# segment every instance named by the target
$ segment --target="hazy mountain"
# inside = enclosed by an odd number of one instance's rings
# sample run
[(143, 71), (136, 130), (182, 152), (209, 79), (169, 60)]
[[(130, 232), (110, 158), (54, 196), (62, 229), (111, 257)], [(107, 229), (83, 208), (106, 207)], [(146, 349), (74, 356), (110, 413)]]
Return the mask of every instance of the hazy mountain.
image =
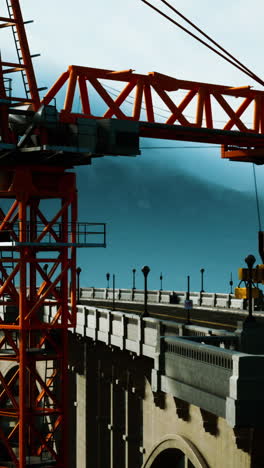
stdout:
[[(94, 161), (91, 167), (78, 168), (79, 204), (80, 220), (107, 222), (107, 249), (90, 249), (79, 251), (79, 263), (82, 268), (82, 284), (105, 286), (105, 272), (116, 273), (118, 287), (131, 287), (131, 269), (136, 268), (138, 272), (144, 264), (148, 264), (152, 270), (149, 276), (150, 287), (158, 288), (160, 271), (164, 275), (164, 289), (185, 289), (187, 273), (191, 275), (191, 289), (200, 289), (200, 268), (205, 268), (205, 285), (207, 290), (227, 291), (231, 271), (236, 280), (238, 267), (243, 265), (244, 258), (249, 253), (257, 254), (257, 236), (256, 209), (254, 197), (213, 183), (207, 183), (198, 177), (192, 176), (169, 161), (165, 154), (160, 153), (160, 158), (156, 155), (153, 160), (151, 154), (133, 158), (121, 158), (107, 157)], [(138, 273), (137, 286), (142, 287), (142, 273)]]

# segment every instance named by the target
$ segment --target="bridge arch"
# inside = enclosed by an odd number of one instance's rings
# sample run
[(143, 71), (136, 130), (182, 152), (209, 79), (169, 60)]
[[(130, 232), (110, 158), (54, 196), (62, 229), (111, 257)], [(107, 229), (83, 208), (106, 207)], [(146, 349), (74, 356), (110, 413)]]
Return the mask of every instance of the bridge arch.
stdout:
[(175, 435), (167, 437), (158, 443), (152, 450), (148, 458), (142, 468), (162, 468), (166, 466), (166, 468), (209, 468), (203, 457), (195, 446), (184, 436)]

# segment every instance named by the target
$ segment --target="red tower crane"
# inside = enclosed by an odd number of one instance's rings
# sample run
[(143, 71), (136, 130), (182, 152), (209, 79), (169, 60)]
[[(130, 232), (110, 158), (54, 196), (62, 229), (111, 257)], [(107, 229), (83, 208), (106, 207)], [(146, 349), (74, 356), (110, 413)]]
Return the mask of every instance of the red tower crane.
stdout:
[[(92, 245), (87, 238), (87, 226), (77, 224), (77, 193), (74, 173), (66, 171), (76, 165), (90, 164), (91, 158), (106, 155), (139, 155), (139, 137), (145, 137), (222, 144), (222, 157), (240, 161), (252, 161), (258, 164), (264, 164), (264, 92), (251, 89), (179, 80), (159, 73), (136, 74), (131, 70), (117, 71), (71, 66), (61, 76), (40, 102), (40, 100), (23, 20), (18, 0), (7, 0), (7, 15), (0, 18), (0, 28), (12, 28), (18, 59), (16, 63), (0, 59), (0, 196), (2, 200), (0, 217), (0, 358), (6, 370), (5, 374), (0, 370), (0, 467), (24, 468), (36, 463), (40, 466), (63, 468), (68, 467), (67, 442), (68, 427), (67, 414), (67, 390), (68, 330), (76, 325), (76, 247)], [(12, 96), (9, 85), (10, 75), (20, 72), (26, 95)], [(99, 95), (107, 106), (103, 115), (97, 115), (89, 98), (91, 89)], [(156, 96), (170, 113), (163, 122), (156, 121), (153, 103)], [(52, 105), (53, 99), (66, 83), (65, 105), (60, 112)], [(226, 123), (220, 128), (216, 125), (215, 114), (216, 105), (226, 114)], [(108, 89), (109, 82), (123, 88), (113, 100)], [(73, 103), (78, 92), (83, 110), (79, 113), (73, 113)], [(129, 115), (123, 108), (127, 96), (133, 97), (133, 109)], [(186, 117), (186, 112), (191, 106), (196, 115), (193, 121)], [(95, 245), (105, 246), (105, 230), (103, 225), (101, 241)], [(57, 308), (55, 317), (49, 315), (49, 305)], [(230, 97), (236, 97), (237, 107), (230, 104)]]
[[(0, 466), (22, 468), (32, 465), (66, 467), (68, 463), (67, 443), (68, 425), (67, 417), (68, 329), (76, 326), (76, 247), (94, 245), (89, 239), (90, 226), (86, 223), (77, 223), (77, 192), (74, 172), (65, 172), (75, 163), (89, 163), (89, 157), (81, 151), (82, 135), (76, 135), (77, 124), (70, 129), (57, 121), (55, 108), (41, 106), (19, 2), (15, 0), (7, 0), (7, 17), (0, 17), (0, 28), (8, 27), (12, 29), (18, 56), (18, 63), (2, 60), (0, 66), (0, 197), (2, 201), (0, 211), (0, 356), (4, 370), (14, 369), (4, 374), (0, 370)], [(25, 88), (25, 97), (10, 96), (9, 75), (22, 72), (22, 82)], [(105, 225), (100, 225), (100, 240), (96, 245), (105, 246)], [(56, 317), (50, 317), (48, 312), (49, 304), (56, 305)], [(72, 140), (66, 149), (58, 145), (58, 139), (67, 147), (67, 138)], [(86, 125), (79, 126), (86, 131)]]

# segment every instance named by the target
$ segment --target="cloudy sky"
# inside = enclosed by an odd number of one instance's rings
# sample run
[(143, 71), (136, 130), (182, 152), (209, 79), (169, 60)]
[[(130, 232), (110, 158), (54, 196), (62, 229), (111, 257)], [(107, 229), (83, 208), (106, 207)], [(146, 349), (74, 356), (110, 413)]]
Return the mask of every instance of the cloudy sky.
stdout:
[[(181, 78), (239, 85), (248, 84), (248, 80), (223, 62), (154, 12), (140, 0), (99, 0), (95, 2), (63, 0), (48, 0), (42, 1), (20, 0), (25, 20), (34, 19), (34, 24), (28, 26), (32, 53), (40, 52), (43, 56), (38, 62), (38, 72), (44, 74), (47, 67), (54, 72), (61, 71), (70, 64), (75, 64), (114, 69), (122, 69), (133, 68), (142, 73), (155, 70)], [(218, 41), (261, 75), (264, 70), (259, 51), (263, 38), (262, 20), (264, 7), (262, 0), (232, 2), (225, 0), (214, 2), (207, 0), (172, 0), (171, 3), (186, 16)], [(165, 10), (165, 8), (159, 0), (150, 0), (153, 4)]]
[[(44, 74), (47, 68), (53, 73), (62, 71), (70, 64), (81, 64), (89, 66), (116, 69), (132, 68), (141, 73), (157, 71), (180, 78), (238, 85), (250, 84), (247, 78), (227, 64), (154, 12), (140, 0), (99, 0), (95, 2), (63, 0), (47, 0), (43, 1), (21, 0), (25, 19), (34, 19), (35, 23), (28, 27), (32, 52), (39, 52), (43, 55), (38, 61), (38, 72)], [(263, 76), (264, 66), (259, 52), (263, 39), (262, 21), (264, 7), (262, 0), (232, 2), (225, 0), (214, 2), (207, 0), (172, 0), (171, 3), (191, 20), (203, 29), (257, 73)], [(165, 8), (159, 0), (150, 0), (153, 4), (165, 10)]]
[[(227, 292), (230, 273), (234, 275), (247, 253), (257, 254), (257, 221), (253, 185), (252, 166), (220, 160), (219, 149), (193, 144), (193, 148), (180, 142), (142, 140), (141, 147), (162, 146), (162, 149), (144, 149), (140, 157), (131, 159), (110, 157), (97, 161), (90, 167), (79, 169), (80, 220), (108, 222), (108, 248), (103, 251), (90, 250), (79, 255), (83, 285), (105, 286), (105, 272), (116, 272), (118, 287), (131, 287), (131, 270), (149, 262), (151, 268), (150, 287), (158, 288), (160, 271), (164, 276), (164, 289), (185, 289), (187, 273), (192, 277), (192, 289), (199, 289), (199, 269), (204, 266), (206, 273), (206, 289)], [(39, 86), (51, 86), (57, 77), (71, 64), (118, 70), (133, 68), (140, 73), (156, 71), (182, 79), (224, 84), (232, 86), (250, 85), (257, 88), (261, 87), (161, 17), (139, 0), (98, 0), (92, 3), (85, 0), (48, 0), (42, 1), (20, 0), (25, 20), (34, 19), (34, 23), (27, 26), (31, 52), (42, 54), (34, 61)], [(225, 0), (214, 2), (207, 0), (170, 0), (174, 6), (260, 76), (264, 78), (264, 62), (260, 60), (263, 41), (263, 22), (264, 5), (262, 0), (232, 2)], [(4, 32), (1, 48), (4, 61), (12, 54), (8, 32)], [(260, 197), (262, 193), (263, 169), (257, 167)], [(153, 4), (165, 10), (160, 0), (150, 0)], [(139, 273), (137, 287), (142, 287), (142, 279)], [(180, 146), (166, 151), (165, 146)]]

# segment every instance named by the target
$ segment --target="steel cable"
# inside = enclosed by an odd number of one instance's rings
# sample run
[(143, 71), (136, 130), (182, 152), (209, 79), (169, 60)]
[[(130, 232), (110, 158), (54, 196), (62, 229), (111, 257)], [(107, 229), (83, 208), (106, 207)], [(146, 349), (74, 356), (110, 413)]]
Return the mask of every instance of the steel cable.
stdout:
[(255, 167), (254, 163), (252, 163), (253, 171), (254, 182), (255, 190), (256, 201), (257, 213), (258, 219), (259, 231), (262, 231), (261, 226), (261, 220), (260, 211), (259, 200), (257, 187), (256, 176)]
[(253, 72), (241, 62), (234, 56), (231, 54), (224, 48), (212, 38), (196, 25), (192, 22), (178, 10), (173, 7), (168, 1), (164, 0), (159, 0), (167, 6), (185, 21), (189, 24), (207, 39), (211, 42), (223, 52), (233, 60), (239, 65), (245, 69), (246, 71), (250, 73), (253, 79), (257, 79), (256, 78), (262, 82), (262, 80)]
[[(169, 16), (146, 0), (140, 0), (147, 5), (159, 14), (191, 36), (211, 50), (238, 69), (244, 73), (252, 79), (253, 79), (263, 86), (264, 86), (264, 81), (252, 72), (245, 66), (242, 63), (240, 66), (240, 62), (231, 55), (232, 54), (227, 53), (228, 56), (225, 55), (215, 48), (193, 33)], [(208, 36), (208, 39), (213, 43), (214, 43), (222, 50), (226, 53), (225, 49), (220, 46)], [(198, 27), (192, 26), (200, 31)], [(171, 5), (170, 8), (175, 9)], [(189, 24), (193, 24), (189, 21), (188, 19)], [(202, 34), (207, 37), (205, 33)], [(164, 0), (161, 0), (164, 4)], [(232, 59), (227, 56), (232, 57)], [(181, 16), (186, 18), (183, 15)], [(174, 11), (177, 12), (177, 10)]]

